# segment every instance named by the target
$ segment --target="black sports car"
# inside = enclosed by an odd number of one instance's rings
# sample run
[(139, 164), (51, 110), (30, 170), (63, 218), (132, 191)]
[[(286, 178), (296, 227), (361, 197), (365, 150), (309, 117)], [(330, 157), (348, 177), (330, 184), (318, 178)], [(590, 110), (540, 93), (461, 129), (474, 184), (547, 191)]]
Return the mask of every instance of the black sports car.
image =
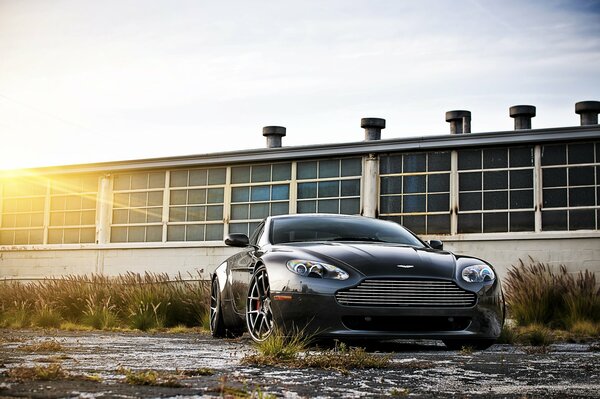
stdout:
[(214, 337), (239, 336), (246, 330), (255, 341), (265, 340), (276, 328), (286, 331), (299, 330), (322, 338), (369, 339), (417, 338), (440, 339), (450, 348), (461, 348), (464, 344), (483, 349), (493, 344), (500, 334), (504, 319), (504, 301), (499, 280), (490, 264), (474, 257), (458, 255), (443, 250), (441, 241), (425, 242), (403, 227), (393, 222), (357, 216), (313, 214), (268, 217), (249, 238), (243, 234), (230, 234), (224, 242), (228, 245), (246, 249), (222, 263), (212, 275), (210, 321), (211, 332)]

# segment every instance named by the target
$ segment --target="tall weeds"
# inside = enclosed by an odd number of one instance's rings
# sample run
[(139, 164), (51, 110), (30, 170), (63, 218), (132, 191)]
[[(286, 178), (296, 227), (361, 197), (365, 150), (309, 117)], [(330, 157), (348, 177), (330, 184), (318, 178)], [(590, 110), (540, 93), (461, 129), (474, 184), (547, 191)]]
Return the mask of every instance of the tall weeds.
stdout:
[(506, 298), (510, 314), (520, 325), (539, 324), (554, 328), (569, 328), (580, 321), (600, 322), (600, 288), (596, 282), (595, 275), (588, 271), (573, 274), (568, 272), (565, 266), (560, 265), (557, 272), (550, 265), (534, 261), (531, 257), (528, 264), (520, 260), (518, 265), (511, 266), (504, 281)]
[(68, 276), (62, 279), (48, 279), (35, 282), (0, 281), (0, 326), (9, 327), (25, 327), (29, 326), (50, 327), (58, 327), (62, 322), (77, 323), (100, 329), (123, 327), (146, 329), (184, 325), (191, 327), (199, 326), (209, 307), (209, 283), (200, 279), (185, 279), (178, 275), (174, 279), (165, 274), (144, 274), (128, 273), (114, 277), (100, 275), (82, 276)]

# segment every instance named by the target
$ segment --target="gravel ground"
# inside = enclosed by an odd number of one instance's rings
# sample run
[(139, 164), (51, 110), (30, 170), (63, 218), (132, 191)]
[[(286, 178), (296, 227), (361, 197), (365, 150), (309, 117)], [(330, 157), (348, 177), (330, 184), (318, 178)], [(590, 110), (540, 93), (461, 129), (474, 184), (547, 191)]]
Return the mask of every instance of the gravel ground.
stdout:
[[(0, 330), (0, 397), (62, 398), (66, 397), (101, 398), (158, 397), (287, 397), (291, 398), (368, 397), (423, 397), (548, 398), (600, 397), (600, 343), (571, 344), (567, 343), (552, 345), (546, 349), (508, 345), (496, 345), (485, 351), (449, 351), (437, 341), (395, 341), (369, 346), (368, 351), (392, 355), (392, 367), (381, 370), (359, 370), (347, 372), (277, 367), (256, 367), (241, 365), (240, 358), (253, 352), (252, 343), (246, 338), (231, 340), (216, 340), (205, 334), (132, 333)], [(48, 381), (9, 378), (18, 367), (46, 366), (59, 363), (69, 377)], [(125, 381), (125, 370), (135, 371), (154, 370), (171, 386), (131, 385)], [(57, 341), (63, 350), (38, 353), (36, 345), (47, 341)], [(199, 375), (198, 369), (212, 369), (213, 375)]]

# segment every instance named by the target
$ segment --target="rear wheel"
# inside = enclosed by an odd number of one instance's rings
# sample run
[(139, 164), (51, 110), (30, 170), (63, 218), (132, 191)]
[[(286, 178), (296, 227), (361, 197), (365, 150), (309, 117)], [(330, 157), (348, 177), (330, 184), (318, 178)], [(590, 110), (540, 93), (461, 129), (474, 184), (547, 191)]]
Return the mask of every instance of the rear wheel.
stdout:
[(442, 340), (448, 349), (453, 350), (460, 350), (465, 347), (472, 348), (478, 350), (483, 350), (487, 349), (493, 345), (497, 341), (494, 339), (473, 339), (469, 340)]
[(246, 319), (248, 331), (253, 340), (257, 342), (261, 342), (267, 339), (272, 333), (274, 329), (273, 313), (271, 308), (270, 287), (267, 271), (264, 266), (260, 266), (256, 270), (250, 281), (249, 291), (247, 300), (246, 315)]

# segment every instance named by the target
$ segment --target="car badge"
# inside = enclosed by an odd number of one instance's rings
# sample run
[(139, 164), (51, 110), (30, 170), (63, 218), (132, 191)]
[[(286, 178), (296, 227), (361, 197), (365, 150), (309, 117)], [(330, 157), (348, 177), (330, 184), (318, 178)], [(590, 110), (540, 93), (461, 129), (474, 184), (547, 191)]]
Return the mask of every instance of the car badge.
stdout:
[(397, 267), (407, 269), (414, 268), (414, 265), (403, 265), (399, 264), (398, 266), (397, 264)]

